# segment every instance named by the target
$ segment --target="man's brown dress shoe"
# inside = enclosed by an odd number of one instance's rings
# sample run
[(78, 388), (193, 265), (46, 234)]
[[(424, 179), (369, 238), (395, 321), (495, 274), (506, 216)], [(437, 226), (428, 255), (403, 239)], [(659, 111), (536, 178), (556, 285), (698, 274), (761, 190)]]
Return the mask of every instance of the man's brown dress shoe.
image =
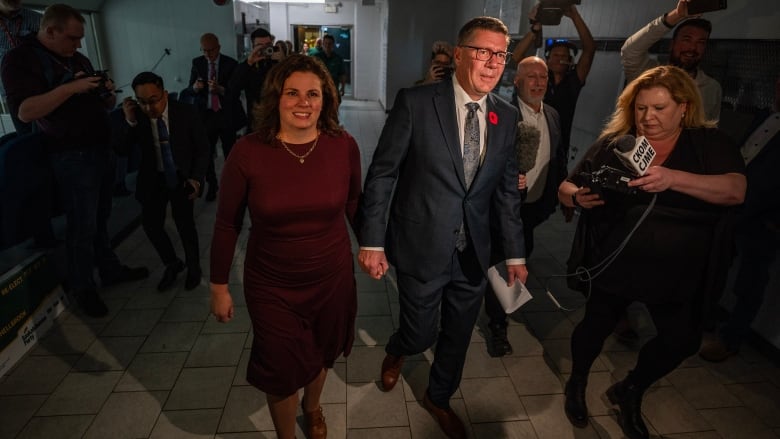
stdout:
[(387, 354), (383, 361), (382, 366), (381, 373), (383, 389), (385, 391), (391, 391), (397, 383), (404, 360), (403, 356), (396, 356), (389, 354)]
[(462, 422), (454, 411), (450, 408), (439, 408), (430, 400), (426, 389), (426, 391), (422, 403), (424, 408), (429, 411), (436, 420), (442, 430), (449, 439), (465, 439), (466, 435), (465, 428)]
[(304, 416), (308, 432), (308, 438), (313, 439), (327, 439), (327, 427), (321, 405), (317, 410), (307, 413), (304, 410)]

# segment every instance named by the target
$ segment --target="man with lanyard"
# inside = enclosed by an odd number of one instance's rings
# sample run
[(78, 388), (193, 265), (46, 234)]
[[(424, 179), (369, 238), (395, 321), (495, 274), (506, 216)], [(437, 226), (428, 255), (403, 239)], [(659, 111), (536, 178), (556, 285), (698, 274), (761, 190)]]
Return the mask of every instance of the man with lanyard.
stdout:
[(23, 39), (16, 48), (7, 53), (3, 61), (2, 78), (6, 88), (10, 108), (23, 122), (36, 123), (41, 133), (41, 140), (54, 174), (61, 204), (67, 219), (66, 244), (68, 270), (67, 289), (88, 317), (102, 317), (108, 314), (108, 308), (99, 296), (93, 273), (97, 265), (103, 287), (147, 277), (149, 272), (145, 267), (133, 268), (121, 265), (109, 242), (107, 224), (111, 209), (114, 174), (110, 144), (111, 131), (108, 112), (117, 103), (113, 82), (96, 73), (88, 58), (77, 51), (84, 35), (84, 18), (77, 10), (65, 4), (54, 4), (45, 10), (38, 33)]

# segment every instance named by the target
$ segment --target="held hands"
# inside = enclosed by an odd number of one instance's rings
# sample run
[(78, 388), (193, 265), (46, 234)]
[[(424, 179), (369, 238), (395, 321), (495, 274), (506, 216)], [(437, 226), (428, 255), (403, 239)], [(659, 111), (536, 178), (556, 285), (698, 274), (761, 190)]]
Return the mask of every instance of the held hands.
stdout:
[(227, 323), (234, 317), (234, 311), (233, 302), (227, 284), (218, 284), (210, 283), (211, 298), (210, 305), (211, 313), (215, 315), (217, 321), (221, 323)]
[(661, 166), (651, 166), (644, 176), (635, 179), (628, 182), (628, 187), (637, 187), (641, 190), (649, 193), (662, 192), (668, 189), (674, 184), (675, 178), (675, 171)]
[(358, 256), (358, 261), (362, 270), (373, 278), (378, 280), (382, 278), (389, 268), (389, 264), (386, 258), (384, 251), (368, 250), (360, 249)]

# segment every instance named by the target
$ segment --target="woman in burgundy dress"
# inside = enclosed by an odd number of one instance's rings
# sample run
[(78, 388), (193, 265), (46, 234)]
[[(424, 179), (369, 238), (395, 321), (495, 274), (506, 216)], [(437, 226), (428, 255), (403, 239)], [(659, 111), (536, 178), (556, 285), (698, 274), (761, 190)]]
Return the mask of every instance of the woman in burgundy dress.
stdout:
[(247, 206), (252, 223), (244, 266), (244, 292), (253, 327), (254, 336), (246, 380), (265, 393), (278, 438), (294, 438), (299, 389), (304, 388), (302, 405), (310, 438), (326, 438), (326, 427), (319, 400), (328, 370), (340, 355), (348, 356), (353, 341), (356, 310), (356, 290), (350, 241), (345, 218), (351, 223), (355, 213), (361, 188), (360, 156), (356, 141), (338, 124), (338, 95), (329, 73), (318, 60), (302, 55), (291, 55), (269, 71), (260, 105), (256, 106), (254, 126), (259, 128), (236, 143), (222, 171), (220, 196), (211, 250), (211, 309), (219, 322), (227, 322), (233, 317), (233, 304), (228, 285), (229, 273), (244, 211)]

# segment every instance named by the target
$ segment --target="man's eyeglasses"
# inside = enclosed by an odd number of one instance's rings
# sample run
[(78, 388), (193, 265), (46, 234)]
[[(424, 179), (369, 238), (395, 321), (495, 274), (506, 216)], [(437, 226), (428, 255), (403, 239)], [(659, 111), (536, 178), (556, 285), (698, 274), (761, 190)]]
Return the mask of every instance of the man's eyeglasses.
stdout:
[(139, 106), (150, 107), (155, 105), (161, 101), (162, 100), (162, 96), (155, 96), (148, 99), (143, 99), (137, 98), (137, 101)]
[(492, 51), (491, 49), (483, 48), (467, 45), (460, 45), (460, 47), (470, 48), (475, 50), (475, 55), (476, 59), (482, 61), (486, 61), (490, 60), (495, 55), (496, 62), (500, 64), (506, 64), (508, 59), (511, 55), (510, 52), (500, 51)]
[(219, 51), (220, 49), (219, 45), (218, 47), (210, 48), (201, 48), (201, 51), (204, 53), (215, 53)]

